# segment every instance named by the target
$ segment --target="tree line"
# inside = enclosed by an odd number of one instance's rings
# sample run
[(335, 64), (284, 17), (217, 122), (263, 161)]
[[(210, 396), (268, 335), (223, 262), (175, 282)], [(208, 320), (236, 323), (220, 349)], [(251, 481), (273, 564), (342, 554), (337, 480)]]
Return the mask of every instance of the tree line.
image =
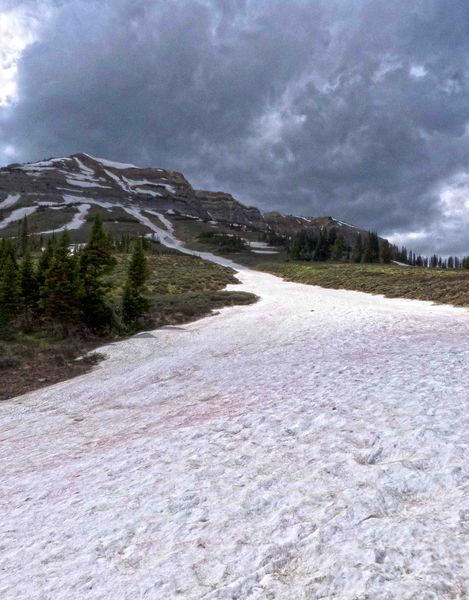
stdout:
[(319, 262), (333, 260), (331, 261), (358, 263), (390, 263), (394, 261), (413, 266), (432, 268), (469, 269), (469, 256), (463, 257), (452, 256), (444, 258), (435, 254), (429, 257), (416, 254), (405, 247), (398, 248), (385, 239), (381, 240), (376, 232), (367, 232), (363, 235), (358, 233), (353, 244), (348, 243), (344, 236), (338, 235), (335, 228), (323, 228), (318, 234), (311, 230), (302, 230), (290, 238), (274, 234), (263, 238), (274, 245), (282, 245), (286, 247), (288, 255), (292, 260), (313, 261)]
[(139, 238), (132, 243), (131, 255), (121, 300), (117, 308), (109, 302), (110, 276), (117, 264), (115, 243), (103, 228), (101, 217), (97, 213), (87, 243), (80, 246), (71, 246), (69, 233), (65, 230), (59, 238), (52, 236), (48, 238), (44, 245), (33, 253), (31, 246), (37, 242), (27, 234), (27, 220), (23, 221), (19, 237), (14, 241), (2, 237), (0, 244), (0, 338), (7, 339), (13, 336), (17, 330), (28, 332), (37, 327), (48, 327), (64, 336), (76, 333), (103, 336), (115, 331), (132, 332), (141, 324), (149, 311), (150, 303), (145, 294), (145, 286), (149, 273), (143, 239)]
[(392, 246), (385, 240), (380, 244), (379, 238), (376, 232), (370, 232), (364, 237), (359, 233), (353, 246), (347, 242), (344, 236), (338, 235), (335, 228), (322, 228), (318, 234), (310, 230), (303, 230), (297, 233), (287, 244), (288, 256), (294, 260), (304, 260), (321, 262), (331, 260), (359, 263), (364, 262), (368, 263), (379, 262), (392, 262)]

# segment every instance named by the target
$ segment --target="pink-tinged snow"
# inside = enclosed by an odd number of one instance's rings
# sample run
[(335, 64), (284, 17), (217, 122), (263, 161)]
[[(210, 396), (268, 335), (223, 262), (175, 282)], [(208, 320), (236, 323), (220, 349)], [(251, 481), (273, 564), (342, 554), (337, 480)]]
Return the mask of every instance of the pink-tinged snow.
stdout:
[[(107, 360), (89, 374), (1, 404), (2, 516), (0, 598), (34, 600), (165, 599), (370, 599), (465, 598), (469, 593), (469, 314), (466, 310), (284, 282), (274, 276), (238, 267), (241, 285), (229, 287), (258, 293), (260, 300), (256, 305), (223, 309), (220, 314), (184, 326), (165, 328), (106, 347)], [(178, 247), (167, 222), (168, 232), (153, 226), (168, 244)]]
[(21, 194), (17, 193), (13, 194), (9, 194), (4, 200), (0, 201), (0, 210), (4, 210), (14, 205), (20, 198)]

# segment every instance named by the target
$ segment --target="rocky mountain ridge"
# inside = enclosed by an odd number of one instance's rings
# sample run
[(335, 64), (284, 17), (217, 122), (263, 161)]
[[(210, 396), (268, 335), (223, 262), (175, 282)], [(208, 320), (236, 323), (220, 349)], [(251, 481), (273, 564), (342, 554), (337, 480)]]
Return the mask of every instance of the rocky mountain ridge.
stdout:
[(195, 190), (181, 173), (158, 168), (144, 168), (93, 157), (83, 152), (63, 158), (53, 158), (33, 163), (11, 164), (0, 169), (0, 231), (24, 216), (31, 215), (37, 211), (58, 210), (65, 207), (73, 208), (76, 226), (91, 206), (110, 207), (120, 207), (136, 217), (139, 211), (150, 210), (238, 226), (265, 232), (270, 231), (280, 235), (292, 235), (303, 229), (318, 230), (333, 227), (351, 243), (362, 230), (331, 217), (310, 218), (284, 215), (272, 212), (263, 214), (258, 208), (244, 205), (227, 192)]

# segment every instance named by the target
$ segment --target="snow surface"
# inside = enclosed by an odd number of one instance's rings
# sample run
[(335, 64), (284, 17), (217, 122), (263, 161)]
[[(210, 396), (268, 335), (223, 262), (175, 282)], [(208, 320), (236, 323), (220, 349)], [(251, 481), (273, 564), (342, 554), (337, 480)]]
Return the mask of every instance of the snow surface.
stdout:
[(357, 227), (349, 223), (335, 219), (333, 220), (340, 225), (350, 227), (354, 229), (358, 229)]
[[(219, 315), (178, 327), (167, 327), (103, 348), (108, 359), (90, 374), (0, 404), (2, 479), (2, 539), (0, 593), (2, 599), (222, 599), (369, 599), (465, 598), (469, 593), (469, 312), (461, 309), (291, 283), (204, 253), (204, 257), (236, 267), (241, 284), (228, 287), (260, 295), (257, 305), (222, 309)], [(147, 222), (167, 245), (181, 247), (172, 233)]]
[(260, 241), (251, 241), (245, 238), (244, 238), (251, 248), (262, 249), (267, 249), (271, 247), (268, 243)]
[(71, 185), (78, 187), (89, 188), (98, 188), (113, 189), (109, 186), (100, 184), (95, 181), (89, 181), (83, 178), (77, 176), (73, 177), (66, 177), (66, 182)]
[(91, 177), (95, 177), (95, 173), (94, 170), (89, 167), (86, 166), (79, 158), (75, 157), (74, 158), (74, 159), (79, 168), (81, 172)]
[(143, 188), (136, 187), (132, 189), (134, 190), (133, 191), (140, 194), (144, 194), (149, 195), (153, 197), (161, 197), (164, 195), (160, 193), (152, 190), (143, 189)]
[[(51, 230), (40, 232), (46, 234), (61, 232), (65, 230), (74, 230), (78, 229), (85, 224), (88, 213), (91, 207), (91, 204), (82, 203), (76, 207), (77, 211), (70, 222), (58, 228)], [(56, 208), (64, 208), (64, 205), (60, 205)]]
[(395, 264), (399, 266), (406, 267), (410, 267), (411, 265), (397, 261), (392, 261), (394, 265)]
[(112, 179), (113, 179), (122, 190), (127, 193), (132, 193), (132, 191), (130, 187), (129, 187), (127, 183), (125, 183), (121, 177), (105, 169), (104, 168), (105, 173)]
[(33, 163), (27, 163), (23, 164), (18, 167), (22, 170), (29, 171), (37, 171), (52, 170), (56, 168), (56, 163), (61, 163), (70, 160), (67, 156), (63, 158), (56, 158), (48, 160), (40, 161)]
[(141, 168), (131, 164), (129, 164), (112, 161), (106, 159), (90, 156), (92, 155), (84, 154), (87, 156), (93, 160), (94, 160), (100, 163), (104, 166), (120, 170), (123, 170), (131, 168)]
[(31, 206), (19, 208), (13, 211), (6, 217), (0, 221), (0, 229), (4, 229), (10, 224), (14, 222), (32, 214), (37, 211), (38, 205), (34, 206)]
[(280, 252), (265, 242), (255, 241), (251, 241), (245, 238), (244, 238), (250, 247), (252, 252), (258, 254), (277, 254)]
[(148, 186), (161, 187), (165, 188), (169, 193), (173, 194), (177, 193), (175, 189), (172, 185), (165, 183), (161, 181), (157, 182), (152, 182), (145, 179), (143, 180), (133, 180), (126, 177), (122, 175), (122, 179), (129, 188), (127, 189), (135, 192), (144, 193), (154, 196), (162, 196), (162, 194), (154, 191), (150, 191), (142, 188), (140, 186), (146, 185)]
[(21, 195), (21, 194), (17, 193), (19, 194), (9, 194), (4, 200), (0, 202), (0, 210), (3, 210), (12, 206), (20, 199)]

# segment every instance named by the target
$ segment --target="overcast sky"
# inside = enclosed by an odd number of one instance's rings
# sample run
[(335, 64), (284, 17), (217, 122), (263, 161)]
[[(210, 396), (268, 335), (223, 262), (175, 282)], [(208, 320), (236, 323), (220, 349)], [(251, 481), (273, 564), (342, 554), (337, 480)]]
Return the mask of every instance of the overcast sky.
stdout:
[(80, 151), (125, 162), (181, 170), (195, 187), (232, 192), (242, 202), (294, 214), (333, 216), (379, 232), (422, 252), (469, 253), (469, 2), (463, 0), (57, 0), (0, 0), (0, 164), (67, 155)]

